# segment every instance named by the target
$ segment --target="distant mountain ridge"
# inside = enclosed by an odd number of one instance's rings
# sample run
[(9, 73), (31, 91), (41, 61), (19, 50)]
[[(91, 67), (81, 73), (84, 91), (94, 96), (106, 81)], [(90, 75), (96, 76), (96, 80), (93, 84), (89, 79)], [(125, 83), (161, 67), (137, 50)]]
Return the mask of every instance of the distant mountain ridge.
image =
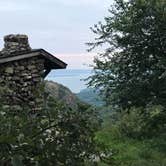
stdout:
[(51, 81), (45, 81), (45, 93), (46, 93), (50, 96), (57, 100), (57, 101), (61, 101), (62, 102), (68, 106), (74, 108), (76, 108), (79, 101), (79, 99), (71, 92), (69, 88), (66, 87), (61, 84)]
[(95, 91), (96, 90), (92, 88), (88, 88), (86, 89), (85, 89), (81, 91), (77, 94), (76, 95), (80, 100), (89, 104), (96, 106), (102, 106), (104, 105), (104, 101), (102, 99), (99, 94), (99, 92)]
[(88, 78), (91, 74), (92, 76), (92, 70), (86, 69), (62, 69), (60, 70), (54, 70), (48, 75), (46, 79), (48, 80), (57, 82), (69, 88), (72, 92), (77, 93), (78, 93), (83, 89), (87, 88), (86, 85), (87, 81), (84, 81), (84, 79)]
[(76, 109), (81, 105), (88, 106), (92, 105), (95, 106), (103, 106), (104, 104), (104, 103), (99, 95), (99, 93), (94, 90), (95, 89), (89, 88), (85, 89), (81, 91), (77, 94), (75, 94), (67, 87), (63, 85), (53, 81), (45, 81), (45, 93), (49, 95), (48, 96), (52, 97), (58, 101), (62, 102), (68, 107)]

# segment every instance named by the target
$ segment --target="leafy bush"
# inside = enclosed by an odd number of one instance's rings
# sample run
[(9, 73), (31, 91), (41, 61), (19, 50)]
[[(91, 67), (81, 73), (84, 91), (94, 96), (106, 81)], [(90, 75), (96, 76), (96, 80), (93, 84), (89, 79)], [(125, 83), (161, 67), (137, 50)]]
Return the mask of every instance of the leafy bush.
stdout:
[(84, 165), (84, 161), (90, 159), (92, 155), (96, 155), (97, 151), (96, 145), (94, 139), (95, 133), (99, 126), (99, 122), (93, 110), (80, 110), (76, 111), (68, 109), (61, 104), (56, 103), (53, 99), (49, 101), (47, 110), (43, 110), (37, 114), (30, 114), (27, 110), (17, 111), (19, 112), (6, 110), (1, 109), (0, 114), (0, 165), (4, 165), (21, 166), (21, 165), (30, 166), (36, 165), (45, 166), (45, 165), (52, 166), (56, 165), (61, 166), (73, 166)]
[(144, 108), (131, 108), (131, 109), (126, 111), (122, 111), (119, 115), (119, 119), (116, 123), (116, 124), (120, 131), (123, 135), (132, 138), (149, 138), (161, 135), (165, 133), (166, 129), (165, 124), (166, 126), (165, 110), (163, 107), (159, 106), (152, 106), (154, 107)]
[(101, 47), (102, 50), (99, 55), (94, 59), (94, 75), (90, 77), (89, 85), (99, 90), (100, 89), (108, 105), (111, 104), (115, 107), (124, 108), (130, 108), (134, 106), (139, 107), (145, 107), (150, 104), (166, 106), (166, 96), (165, 92), (166, 74), (165, 70), (166, 62), (165, 50), (166, 44), (165, 40), (166, 36), (166, 31), (165, 27), (166, 21), (165, 8), (166, 4), (166, 0), (115, 0), (115, 3), (110, 7), (108, 16), (104, 18), (104, 21), (94, 25), (91, 29), (95, 36), (92, 42), (88, 43), (89, 51), (93, 50), (95, 48)]
[(109, 157), (103, 162), (107, 166), (130, 166), (128, 165), (135, 166), (162, 166), (166, 165), (166, 138), (164, 125), (165, 123), (165, 118), (164, 114), (165, 110), (162, 106), (154, 106), (147, 108), (132, 108), (129, 110), (118, 112), (111, 112), (108, 117), (104, 117), (104, 122), (102, 126), (102, 130), (96, 133), (96, 137), (97, 141), (101, 143), (107, 147), (107, 151), (113, 154), (110, 159)]
[(128, 112), (123, 111), (119, 116), (119, 121), (116, 122), (117, 127), (122, 135), (125, 136), (133, 138), (137, 138), (141, 136), (142, 135), (142, 131), (145, 125), (145, 121), (144, 123), (142, 116), (139, 111), (136, 111), (139, 109), (134, 108)]

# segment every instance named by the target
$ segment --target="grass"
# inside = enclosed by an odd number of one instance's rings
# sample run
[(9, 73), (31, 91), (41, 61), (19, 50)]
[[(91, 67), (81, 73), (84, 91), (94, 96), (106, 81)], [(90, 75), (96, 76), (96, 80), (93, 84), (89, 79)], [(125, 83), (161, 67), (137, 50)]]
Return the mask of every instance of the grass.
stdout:
[[(112, 126), (114, 127), (109, 128), (104, 127), (102, 130), (97, 133), (96, 138), (99, 142), (103, 143), (107, 148), (109, 150), (114, 152), (113, 157), (114, 162), (112, 166), (116, 165), (119, 166), (166, 166), (166, 142), (164, 138), (156, 138), (143, 140), (133, 139), (126, 137), (121, 136), (116, 126)], [(100, 163), (99, 166), (110, 166), (110, 164), (108, 164)]]

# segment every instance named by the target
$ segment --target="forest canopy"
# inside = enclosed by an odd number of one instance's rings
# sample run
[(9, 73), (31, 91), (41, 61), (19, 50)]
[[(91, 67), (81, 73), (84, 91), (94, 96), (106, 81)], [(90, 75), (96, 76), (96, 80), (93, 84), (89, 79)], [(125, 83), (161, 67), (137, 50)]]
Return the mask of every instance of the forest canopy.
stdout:
[(105, 17), (104, 22), (100, 22), (91, 29), (96, 37), (94, 41), (89, 43), (89, 51), (97, 47), (102, 46), (102, 48), (106, 48), (95, 61), (95, 75), (91, 77), (89, 84), (101, 89), (108, 103), (121, 108), (129, 108), (133, 106), (141, 107), (140, 106), (145, 107), (149, 105), (161, 105), (165, 106), (166, 100), (166, 86), (165, 88), (166, 80), (166, 53), (165, 49), (166, 45), (166, 1), (160, 0), (131, 0), (127, 1), (121, 0), (116, 0), (114, 4), (109, 11), (109, 16)]

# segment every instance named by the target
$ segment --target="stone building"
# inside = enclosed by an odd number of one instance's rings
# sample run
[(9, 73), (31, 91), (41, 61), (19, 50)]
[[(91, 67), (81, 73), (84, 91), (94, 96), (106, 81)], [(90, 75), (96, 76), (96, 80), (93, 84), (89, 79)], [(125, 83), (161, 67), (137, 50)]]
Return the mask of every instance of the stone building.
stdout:
[(42, 89), (44, 79), (52, 69), (62, 69), (66, 68), (67, 64), (62, 61), (49, 53), (43, 49), (31, 49), (28, 41), (28, 37), (25, 35), (8, 35), (4, 37), (4, 48), (0, 52), (0, 88), (1, 90), (0, 97), (2, 101), (3, 107), (13, 110), (14, 109), (18, 110), (21, 109), (29, 109), (33, 112), (35, 112), (42, 109), (43, 103), (43, 96)]

